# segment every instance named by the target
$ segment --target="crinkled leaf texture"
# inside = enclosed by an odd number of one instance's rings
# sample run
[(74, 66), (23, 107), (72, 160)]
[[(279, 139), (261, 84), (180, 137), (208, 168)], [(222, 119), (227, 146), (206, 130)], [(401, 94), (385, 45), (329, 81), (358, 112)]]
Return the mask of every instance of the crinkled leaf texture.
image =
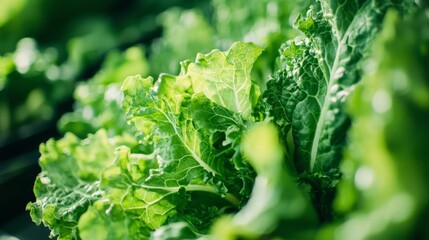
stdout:
[[(255, 174), (252, 168), (241, 156), (238, 146), (242, 133), (250, 121), (250, 109), (258, 91), (253, 91), (250, 73), (253, 63), (262, 50), (252, 43), (235, 43), (227, 53), (215, 50), (206, 55), (199, 54), (196, 63), (182, 62), (182, 73), (177, 76), (161, 75), (155, 85), (152, 78), (129, 77), (123, 85), (124, 97), (123, 106), (130, 129), (126, 128), (123, 136), (108, 137), (108, 133), (103, 129), (83, 140), (70, 133), (58, 141), (52, 140), (41, 146), (40, 164), (43, 170), (36, 182), (34, 189), (37, 201), (27, 206), (34, 221), (38, 224), (42, 222), (52, 230), (51, 235), (64, 239), (144, 239), (150, 237), (151, 232), (167, 224), (176, 223), (164, 229), (171, 229), (184, 223), (189, 231), (196, 236), (207, 233), (214, 219), (224, 212), (235, 211), (248, 201), (253, 184)], [(154, 150), (147, 152), (136, 146), (138, 142)], [(129, 132), (136, 133), (135, 138), (130, 138)], [(224, 72), (216, 77), (216, 72)]]
[(79, 239), (77, 228), (77, 224), (81, 215), (85, 212), (89, 205), (93, 204), (96, 200), (100, 199), (102, 194), (99, 188), (99, 177), (100, 170), (110, 165), (114, 158), (114, 148), (116, 143), (108, 139), (106, 131), (102, 130), (93, 135), (90, 135), (87, 139), (81, 140), (74, 135), (69, 133), (59, 140), (49, 140), (46, 144), (42, 144), (40, 148), (41, 155), (40, 164), (42, 171), (37, 178), (34, 187), (34, 192), (37, 199), (35, 203), (29, 203), (27, 207), (34, 222), (38, 224), (42, 223), (50, 228), (52, 237), (58, 236), (58, 239)]
[[(199, 54), (195, 63), (183, 62), (181, 74), (177, 76), (161, 75), (156, 84), (151, 77), (143, 78), (139, 76), (129, 77), (123, 85), (124, 97), (123, 105), (128, 121), (135, 126), (138, 132), (145, 136), (144, 141), (153, 145), (154, 151), (149, 155), (132, 152), (128, 147), (117, 148), (115, 163), (102, 172), (100, 188), (103, 193), (103, 199), (94, 204), (82, 217), (79, 226), (82, 238), (89, 239), (92, 231), (98, 231), (97, 239), (104, 239), (107, 233), (100, 231), (107, 226), (116, 227), (120, 225), (122, 229), (114, 234), (122, 239), (135, 239), (148, 238), (151, 232), (159, 228), (169, 230), (181, 223), (186, 224), (188, 230), (196, 236), (207, 233), (214, 219), (225, 212), (235, 211), (249, 199), (255, 175), (250, 165), (240, 156), (237, 144), (243, 130), (249, 122), (248, 117), (252, 103), (250, 71), (253, 63), (262, 50), (251, 43), (235, 43), (228, 52), (213, 51), (207, 55)], [(231, 104), (229, 100), (237, 98), (240, 100)], [(224, 73), (217, 76), (217, 72)]]
[(141, 154), (130, 154), (129, 148), (122, 146), (116, 150), (116, 158), (114, 164), (106, 169), (102, 174), (100, 187), (103, 192), (103, 198), (95, 203), (82, 217), (79, 222), (79, 228), (81, 239), (143, 239), (147, 238), (152, 230), (159, 227), (173, 213), (174, 207), (169, 202), (168, 194), (163, 195), (156, 192), (151, 192), (137, 185), (143, 183), (149, 174), (149, 168), (157, 166), (151, 157)]
[(391, 7), (401, 10), (406, 9), (411, 5), (413, 1), (405, 1), (401, 2), (372, 0), (358, 1), (347, 0), (342, 2), (321, 0), (313, 4), (305, 17), (299, 17), (296, 22), (297, 28), (303, 32), (306, 37), (299, 37), (285, 44), (281, 50), (281, 62), (284, 68), (276, 73), (272, 80), (268, 82), (267, 87), (262, 99), (262, 103), (282, 131), (284, 141), (288, 140), (288, 149), (293, 149), (295, 166), (303, 182), (308, 183), (313, 187), (313, 198), (317, 201), (322, 219), (331, 219), (332, 210), (329, 206), (336, 183), (339, 176), (339, 163), (342, 157), (342, 151), (345, 144), (345, 135), (350, 124), (350, 119), (344, 111), (344, 103), (355, 84), (361, 79), (361, 61), (365, 55), (368, 44), (372, 41), (381, 27), (382, 20), (387, 10)]
[(214, 50), (208, 54), (198, 54), (195, 63), (190, 63), (187, 67), (186, 75), (190, 78), (193, 90), (197, 93), (202, 92), (208, 98), (214, 102), (232, 111), (240, 113), (245, 117), (249, 117), (252, 109), (252, 96), (251, 91), (253, 86), (250, 73), (253, 65), (257, 58), (262, 53), (262, 49), (251, 43), (234, 43), (228, 52), (222, 52), (218, 50)]

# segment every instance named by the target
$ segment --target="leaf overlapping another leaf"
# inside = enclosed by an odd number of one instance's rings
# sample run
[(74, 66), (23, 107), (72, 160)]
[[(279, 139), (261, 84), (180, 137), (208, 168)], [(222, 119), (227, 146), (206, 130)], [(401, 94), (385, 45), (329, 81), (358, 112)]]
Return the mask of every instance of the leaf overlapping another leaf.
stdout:
[[(138, 130), (146, 134), (146, 140), (152, 144), (154, 149), (153, 158), (156, 163), (141, 180), (128, 182), (125, 190), (121, 186), (121, 202), (130, 197), (132, 203), (142, 206), (144, 213), (138, 216), (148, 215), (144, 224), (153, 230), (159, 227), (167, 221), (186, 221), (201, 232), (206, 229), (217, 215), (229, 208), (236, 208), (247, 201), (253, 181), (253, 172), (250, 166), (241, 158), (235, 142), (239, 139), (250, 114), (252, 101), (250, 71), (253, 63), (262, 50), (251, 43), (235, 43), (228, 52), (213, 51), (207, 55), (199, 54), (195, 63), (183, 61), (181, 74), (177, 76), (162, 74), (155, 84), (152, 78), (131, 77), (126, 80), (123, 86), (125, 96), (123, 104), (128, 120), (136, 126)], [(158, 222), (151, 212), (153, 209), (168, 210)], [(163, 205), (161, 199), (172, 205)], [(201, 198), (203, 192), (207, 195)], [(139, 126), (139, 122), (146, 123)]]
[(215, 239), (225, 239), (229, 240), (238, 239), (273, 239), (277, 238), (306, 239), (312, 239), (315, 233), (314, 228), (317, 224), (318, 220), (313, 207), (306, 193), (300, 189), (292, 177), (290, 172), (286, 167), (284, 160), (284, 150), (282, 142), (279, 141), (278, 131), (272, 123), (261, 122), (263, 123), (257, 123), (247, 130), (243, 137), (241, 148), (242, 152), (258, 172), (252, 192), (252, 196), (246, 205), (238, 213), (233, 216), (224, 216), (217, 221), (212, 230), (213, 235)]
[(387, 10), (392, 7), (404, 10), (412, 4), (408, 1), (403, 2), (370, 0), (362, 1), (344, 1), (340, 4), (336, 1), (326, 1), (320, 0), (313, 4), (305, 17), (301, 16), (296, 21), (296, 27), (305, 34), (305, 38), (299, 37), (287, 43), (281, 51), (281, 61), (284, 69), (276, 73), (273, 79), (269, 82), (261, 104), (266, 106), (267, 111), (274, 117), (274, 122), (284, 131), (283, 139), (291, 138), (289, 149), (294, 149), (294, 161), (297, 172), (301, 175), (301, 180), (312, 185), (314, 198), (323, 201), (318, 203), (322, 218), (331, 218), (332, 211), (329, 206), (334, 192), (334, 188), (339, 177), (339, 163), (342, 157), (342, 151), (345, 144), (346, 132), (350, 125), (350, 119), (344, 111), (344, 103), (354, 86), (361, 78), (362, 67), (359, 62), (364, 58), (368, 44), (370, 44), (381, 27), (382, 20)]

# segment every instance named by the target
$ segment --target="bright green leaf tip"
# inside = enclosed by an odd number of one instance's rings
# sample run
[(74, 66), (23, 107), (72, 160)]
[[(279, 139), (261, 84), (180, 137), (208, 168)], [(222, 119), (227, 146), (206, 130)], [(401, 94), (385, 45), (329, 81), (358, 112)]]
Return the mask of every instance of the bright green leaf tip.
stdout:
[(191, 79), (193, 88), (195, 93), (204, 93), (205, 96), (214, 102), (232, 111), (240, 113), (245, 117), (249, 117), (252, 109), (252, 103), (253, 97), (251, 94), (253, 84), (251, 78), (251, 71), (253, 65), (263, 50), (263, 49), (252, 43), (235, 42), (227, 52), (222, 52), (218, 50), (214, 50), (207, 54), (198, 54), (195, 63), (189, 63), (187, 70), (187, 74)]

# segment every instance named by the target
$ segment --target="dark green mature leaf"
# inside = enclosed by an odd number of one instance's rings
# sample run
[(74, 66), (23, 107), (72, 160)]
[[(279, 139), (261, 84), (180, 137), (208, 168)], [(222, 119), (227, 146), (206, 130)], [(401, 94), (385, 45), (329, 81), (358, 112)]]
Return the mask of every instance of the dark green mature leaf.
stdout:
[[(339, 176), (338, 171), (339, 163), (342, 157), (342, 150), (345, 143), (345, 135), (350, 124), (349, 117), (345, 114), (343, 105), (354, 85), (361, 79), (361, 61), (366, 52), (367, 46), (373, 40), (380, 28), (382, 20), (388, 8), (395, 7), (402, 10), (413, 3), (405, 1), (401, 5), (391, 1), (379, 1), (375, 0), (359, 1), (352, 1), (346, 0), (340, 4), (336, 1), (319, 1), (312, 6), (305, 17), (299, 17), (296, 22), (297, 28), (305, 34), (305, 38), (298, 38), (287, 43), (281, 51), (284, 69), (279, 71), (269, 83), (263, 98), (263, 104), (268, 105), (268, 110), (274, 121), (284, 132), (283, 138), (287, 139), (291, 129), (295, 154), (294, 162), (298, 173), (303, 173), (302, 180), (312, 185), (316, 192), (323, 194), (314, 198), (319, 199), (328, 198), (321, 201), (330, 202), (329, 198), (323, 192), (334, 187)], [(327, 212), (333, 212), (328, 210), (322, 210), (322, 216)], [(319, 203), (323, 209), (325, 203)]]
[(349, 124), (348, 118), (343, 112), (343, 103), (349, 93), (352, 86), (359, 81), (361, 72), (360, 61), (365, 53), (366, 47), (372, 40), (380, 28), (382, 18), (389, 7), (397, 6), (392, 2), (364, 1), (346, 1), (339, 6), (336, 1), (321, 1), (309, 10), (306, 17), (302, 17), (297, 20), (297, 27), (308, 36), (304, 39), (297, 39), (287, 44), (282, 51), (283, 62), (285, 69), (278, 72), (265, 94), (265, 98), (272, 106), (270, 110), (280, 126), (292, 126), (295, 146), (297, 167), (299, 172), (307, 170), (325, 173), (338, 167), (338, 163), (341, 157), (340, 153), (344, 142), (344, 133)]

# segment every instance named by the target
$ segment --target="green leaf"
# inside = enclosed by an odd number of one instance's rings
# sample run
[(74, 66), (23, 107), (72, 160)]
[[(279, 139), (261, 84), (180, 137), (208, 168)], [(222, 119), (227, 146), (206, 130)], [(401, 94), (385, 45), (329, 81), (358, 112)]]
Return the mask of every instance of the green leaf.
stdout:
[(197, 93), (202, 92), (208, 98), (214, 102), (234, 112), (240, 113), (245, 117), (249, 117), (252, 109), (252, 98), (251, 94), (252, 83), (250, 74), (252, 67), (258, 56), (262, 53), (262, 49), (251, 43), (242, 43), (238, 42), (233, 44), (228, 52), (222, 52), (218, 50), (214, 50), (208, 54), (198, 54), (195, 63), (189, 63), (186, 74), (190, 77), (194, 91)]
[[(119, 195), (115, 199), (126, 200), (133, 204), (138, 204), (141, 212), (137, 212), (136, 216), (148, 216), (143, 221), (152, 231), (168, 222), (185, 221), (199, 233), (206, 233), (214, 218), (227, 209), (235, 209), (247, 201), (253, 181), (253, 172), (250, 166), (241, 158), (236, 155), (237, 147), (226, 139), (239, 139), (245, 122), (242, 118), (242, 113), (231, 110), (211, 100), (200, 91), (195, 90), (194, 82), (198, 82), (198, 86), (202, 86), (211, 79), (201, 77), (197, 79), (191, 74), (197, 63), (182, 62), (182, 74), (175, 76), (162, 74), (154, 85), (152, 78), (131, 77), (126, 80), (123, 86), (125, 96), (123, 104), (124, 109), (130, 122), (142, 121), (148, 123), (141, 131), (147, 134), (146, 140), (152, 144), (154, 149), (153, 157), (156, 161), (156, 165), (151, 167), (147, 174), (143, 174), (141, 179), (118, 185), (111, 182), (102, 185), (107, 188), (114, 187)], [(238, 44), (230, 49), (229, 57), (236, 55), (231, 51), (252, 51), (256, 47), (248, 44)], [(218, 71), (218, 65), (204, 65), (204, 71)], [(237, 134), (234, 138), (231, 129), (236, 129)], [(126, 174), (113, 171), (123, 178)], [(226, 56), (229, 54), (218, 52), (218, 55)], [(124, 207), (125, 211), (129, 208)]]
[[(217, 161), (211, 153), (210, 143), (207, 137), (202, 135), (194, 126), (189, 109), (186, 107), (181, 107), (180, 104), (188, 104), (185, 96), (180, 93), (176, 94), (172, 90), (169, 92), (165, 92), (162, 87), (158, 89), (162, 92), (156, 93), (151, 86), (151, 79), (144, 79), (137, 77), (127, 79), (123, 87), (125, 94), (124, 106), (130, 120), (132, 120), (137, 117), (142, 118), (148, 121), (156, 122), (152, 130), (151, 136), (158, 159), (161, 168), (166, 168), (162, 171), (164, 175), (170, 172), (174, 175), (181, 171), (187, 177), (181, 178), (177, 176), (172, 178), (179, 178), (179, 182), (171, 181), (172, 186), (179, 186), (176, 184), (189, 184), (193, 178), (200, 179), (207, 177), (213, 177), (221, 174), (223, 167), (221, 162)], [(160, 80), (163, 81), (168, 79), (166, 77)], [(164, 82), (160, 82), (161, 87)]]
[(131, 154), (128, 148), (123, 146), (117, 149), (115, 163), (102, 172), (100, 188), (103, 192), (103, 199), (97, 202), (84, 214), (79, 222), (79, 228), (81, 239), (140, 239), (148, 238), (151, 231), (161, 226), (174, 212), (174, 207), (169, 201), (168, 193), (164, 195), (146, 189), (139, 186), (140, 184), (144, 185), (145, 180), (149, 174), (149, 169), (156, 166), (156, 162), (149, 156), (138, 154)]
[(338, 167), (345, 135), (343, 134), (348, 127), (349, 121), (343, 110), (343, 104), (355, 83), (359, 81), (361, 74), (360, 61), (365, 54), (366, 46), (371, 42), (381, 26), (381, 21), (387, 9), (396, 5), (392, 2), (364, 1), (345, 1), (343, 5), (338, 5), (336, 1), (321, 1), (309, 10), (306, 17), (297, 18), (297, 27), (306, 34), (307, 38), (294, 40), (284, 47), (282, 54), (285, 70), (279, 72), (271, 83), (266, 95), (272, 94), (266, 97), (268, 102), (273, 103), (272, 110), (285, 125), (291, 124), (297, 151), (296, 155), (299, 171), (309, 170), (326, 173)]
[(122, 147), (117, 150), (117, 158), (114, 165), (104, 171), (101, 180), (101, 187), (106, 193), (105, 197), (110, 200), (113, 204), (120, 206), (123, 210), (133, 221), (139, 221), (143, 222), (146, 228), (152, 230), (160, 227), (170, 217), (176, 214), (175, 205), (170, 202), (174, 201), (174, 193), (179, 192), (180, 188), (168, 188), (168, 186), (151, 186), (146, 183), (147, 177), (151, 174), (148, 172), (156, 167), (156, 162), (152, 159), (140, 154), (134, 155), (130, 155), (129, 148)]
[(286, 43), (281, 51), (281, 61), (284, 69), (276, 73), (274, 77), (267, 85), (267, 90), (264, 94), (262, 103), (273, 118), (274, 122), (284, 131), (283, 136), (284, 142), (292, 135), (293, 143), (289, 140), (290, 149), (294, 149), (294, 161), (297, 172), (301, 175), (301, 180), (313, 186), (313, 194), (322, 194), (313, 197), (321, 212), (322, 219), (329, 219), (333, 217), (329, 206), (339, 174), (339, 166), (346, 137), (346, 132), (350, 125), (350, 119), (344, 110), (344, 103), (353, 89), (355, 84), (360, 80), (362, 73), (361, 61), (366, 54), (368, 44), (372, 42), (381, 27), (382, 20), (387, 10), (392, 7), (405, 11), (413, 2), (408, 0), (398, 4), (393, 1), (347, 1), (340, 4), (336, 1), (319, 1), (311, 6), (305, 17), (300, 16), (296, 21), (296, 27), (306, 35)]
[[(213, 148), (211, 153), (219, 158), (225, 159), (232, 164), (235, 169), (240, 171), (232, 173), (228, 171), (223, 174), (229, 178), (229, 179), (235, 187), (242, 186), (239, 194), (247, 199), (250, 195), (251, 189), (254, 179), (254, 171), (249, 166), (248, 162), (243, 160), (240, 149), (241, 139), (243, 131), (252, 124), (248, 121), (244, 120), (239, 113), (235, 113), (211, 101), (201, 94), (197, 94), (191, 99), (190, 110), (192, 118), (199, 131), (204, 133), (209, 139), (210, 144)], [(235, 184), (237, 181), (242, 183), (239, 185)]]
[(99, 188), (99, 183), (100, 171), (110, 165), (114, 158), (114, 142), (109, 141), (105, 131), (99, 131), (94, 135), (90, 135), (88, 139), (82, 140), (78, 139), (75, 135), (68, 133), (64, 138), (57, 141), (52, 139), (40, 146), (40, 151), (42, 155), (40, 159), (40, 164), (42, 171), (37, 178), (34, 187), (34, 192), (37, 199), (36, 202), (30, 203), (27, 206), (33, 220), (37, 224), (42, 223), (51, 229), (51, 236), (58, 236), (59, 239), (79, 239), (77, 227), (80, 216), (85, 212), (89, 205), (93, 204), (97, 200), (101, 198), (101, 192)]
[(253, 189), (251, 197), (246, 205), (235, 215), (221, 218), (217, 221), (212, 230), (214, 239), (275, 239), (276, 237), (289, 239), (312, 239), (315, 233), (312, 229), (314, 229), (318, 221), (314, 210), (309, 199), (304, 191), (302, 191), (292, 177), (290, 172), (286, 168), (284, 162), (284, 151), (275, 126), (269, 123), (257, 123), (247, 131), (242, 140), (242, 152), (258, 172)]
[(148, 232), (144, 227), (140, 221), (133, 221), (133, 218), (129, 218), (121, 207), (113, 204), (103, 199), (98, 201), (88, 208), (88, 209), (81, 217), (78, 224), (80, 237), (84, 240), (86, 239), (101, 240), (114, 240), (118, 239), (131, 240), (144, 239), (148, 237)]
[(233, 112), (211, 101), (202, 94), (198, 94), (193, 97), (191, 101), (190, 110), (193, 120), (197, 123), (200, 128), (207, 130), (211, 132), (218, 131), (225, 132), (230, 126), (235, 126), (241, 129), (244, 129), (247, 123), (243, 120), (240, 114)]
[[(202, 159), (202, 153), (199, 145), (204, 144), (199, 137), (197, 131), (192, 124), (191, 120), (187, 111), (180, 112), (182, 101), (186, 101), (185, 96), (173, 89), (169, 92), (163, 92), (163, 87), (158, 88), (161, 92), (158, 94), (152, 84), (152, 78), (143, 79), (139, 77), (132, 77), (127, 79), (123, 86), (125, 97), (123, 105), (130, 121), (136, 118), (142, 118), (148, 121), (155, 123), (152, 130), (152, 138), (154, 142), (154, 147), (160, 151), (158, 153), (160, 158), (161, 166), (165, 164), (174, 165), (174, 168), (179, 167), (190, 167), (194, 166), (196, 171), (201, 169), (212, 175), (218, 174), (216, 169), (211, 166), (212, 159)], [(161, 80), (161, 84), (168, 80), (165, 78)], [(187, 161), (186, 165), (183, 165), (183, 160)], [(192, 166), (188, 166), (191, 162)]]

